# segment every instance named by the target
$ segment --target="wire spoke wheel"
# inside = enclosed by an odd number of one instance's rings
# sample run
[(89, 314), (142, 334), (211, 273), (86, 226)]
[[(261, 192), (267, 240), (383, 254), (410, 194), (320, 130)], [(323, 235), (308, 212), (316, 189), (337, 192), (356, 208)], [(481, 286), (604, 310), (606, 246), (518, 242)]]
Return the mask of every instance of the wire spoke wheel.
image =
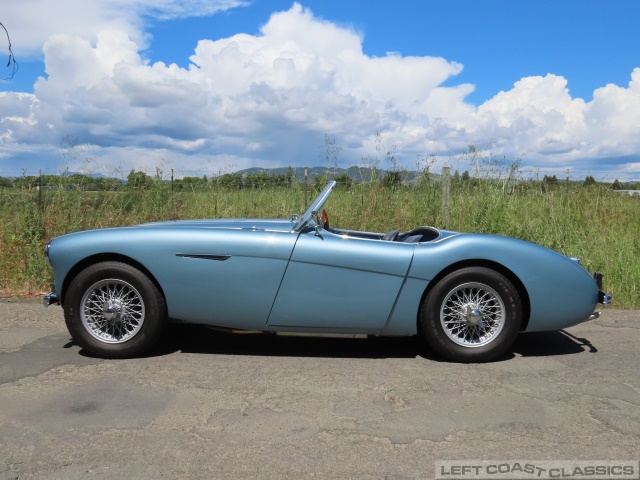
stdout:
[(419, 321), (419, 330), (428, 344), (433, 350), (449, 360), (468, 363), (477, 363), (491, 361), (506, 353), (513, 344), (521, 328), (523, 320), (523, 307), (520, 295), (513, 283), (504, 275), (490, 268), (472, 266), (453, 271), (440, 280), (426, 295), (421, 306)]
[(66, 325), (74, 340), (80, 347), (95, 355), (105, 358), (120, 359), (138, 356), (147, 351), (159, 340), (168, 318), (166, 303), (160, 290), (148, 275), (131, 265), (116, 261), (105, 261), (90, 265), (76, 275), (70, 283), (64, 302), (64, 313)]
[(143, 326), (145, 315), (145, 304), (142, 296), (136, 288), (126, 281), (118, 279), (104, 279), (93, 284), (86, 291), (80, 302), (80, 317), (82, 323), (91, 336), (104, 343), (115, 344), (126, 342), (135, 336)]
[(505, 306), (499, 294), (493, 289), (487, 285), (480, 283), (472, 282), (456, 286), (446, 295), (440, 309), (440, 321), (444, 332), (450, 340), (463, 347), (481, 347), (488, 344), (498, 337), (505, 324)]

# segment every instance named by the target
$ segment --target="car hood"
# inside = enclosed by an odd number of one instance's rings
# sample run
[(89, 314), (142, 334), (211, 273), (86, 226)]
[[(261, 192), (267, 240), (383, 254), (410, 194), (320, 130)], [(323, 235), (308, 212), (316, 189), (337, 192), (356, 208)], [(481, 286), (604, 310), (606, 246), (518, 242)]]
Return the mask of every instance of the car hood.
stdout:
[(276, 231), (290, 232), (295, 224), (292, 220), (284, 219), (259, 219), (243, 218), (241, 219), (212, 219), (190, 220), (181, 220), (157, 222), (147, 223), (138, 225), (135, 227), (156, 227), (179, 228), (214, 228), (237, 229), (246, 229)]

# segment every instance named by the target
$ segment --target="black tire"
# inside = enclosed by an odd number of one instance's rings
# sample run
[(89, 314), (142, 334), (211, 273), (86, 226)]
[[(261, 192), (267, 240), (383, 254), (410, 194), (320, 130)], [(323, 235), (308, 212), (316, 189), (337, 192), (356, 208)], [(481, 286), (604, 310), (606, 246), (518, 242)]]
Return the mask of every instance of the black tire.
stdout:
[(89, 266), (75, 277), (69, 286), (64, 302), (64, 314), (67, 327), (74, 340), (83, 348), (96, 355), (106, 358), (128, 358), (138, 356), (148, 350), (160, 337), (166, 324), (167, 310), (163, 296), (154, 283), (141, 271), (127, 264), (119, 262), (103, 262)]
[(421, 306), (419, 317), (419, 329), (430, 348), (448, 360), (466, 363), (476, 363), (490, 361), (505, 353), (513, 344), (521, 328), (523, 317), (522, 302), (517, 290), (505, 276), (489, 268), (477, 267), (469, 267), (452, 272), (441, 280), (425, 297)]

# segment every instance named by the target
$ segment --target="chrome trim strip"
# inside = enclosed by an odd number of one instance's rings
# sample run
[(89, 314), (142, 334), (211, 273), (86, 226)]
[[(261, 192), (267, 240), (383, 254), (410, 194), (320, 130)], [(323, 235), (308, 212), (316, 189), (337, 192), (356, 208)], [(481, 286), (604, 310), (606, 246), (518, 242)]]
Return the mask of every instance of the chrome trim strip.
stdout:
[(226, 255), (204, 254), (197, 254), (179, 253), (174, 254), (179, 257), (188, 258), (205, 259), (209, 260), (222, 261), (229, 259), (232, 255)]

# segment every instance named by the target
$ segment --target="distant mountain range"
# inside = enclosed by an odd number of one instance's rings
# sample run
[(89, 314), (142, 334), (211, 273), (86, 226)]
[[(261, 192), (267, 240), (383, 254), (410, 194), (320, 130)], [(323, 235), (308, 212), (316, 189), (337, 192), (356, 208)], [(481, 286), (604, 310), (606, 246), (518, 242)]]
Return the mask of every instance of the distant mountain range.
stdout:
[[(58, 173), (43, 173), (43, 175), (47, 175), (68, 177), (74, 175), (79, 175), (91, 178), (110, 178), (117, 179), (117, 178), (109, 176), (99, 173), (84, 173), (78, 172), (64, 171), (62, 175)], [(7, 178), (13, 180), (21, 177), (18, 176), (10, 176), (4, 177), (0, 174), (0, 178)], [(29, 175), (32, 176), (38, 176), (36, 175)]]
[[(334, 168), (320, 167), (306, 167), (308, 182), (313, 184), (318, 176), (324, 176), (330, 180), (336, 177), (346, 174), (357, 183), (370, 182), (374, 174), (379, 181), (389, 174), (390, 170), (365, 167)], [(278, 175), (285, 175), (290, 167), (280, 167), (278, 168), (250, 168), (228, 173), (235, 175), (253, 175), (257, 174)], [(398, 172), (400, 176), (400, 181), (406, 184), (414, 184), (423, 173), (415, 171), (401, 170)], [(105, 179), (110, 178), (126, 184), (128, 179), (120, 179), (96, 173), (64, 172), (63, 177), (67, 177), (78, 175), (95, 179)], [(300, 167), (295, 168), (291, 167), (291, 173), (296, 182), (304, 183), (305, 167)], [(439, 179), (441, 175), (437, 174), (430, 174), (431, 179)], [(19, 177), (7, 177), (11, 180), (15, 180)], [(210, 180), (218, 177), (215, 176), (208, 176)]]
[(91, 173), (71, 172), (66, 172), (65, 171), (64, 176), (77, 175), (81, 175), (92, 178), (114, 178), (112, 177), (107, 177), (107, 176), (100, 173)]
[[(367, 167), (350, 167), (346, 169), (343, 168), (313, 167), (306, 168), (309, 181), (313, 182), (316, 175), (321, 176), (326, 176), (330, 179), (346, 174), (357, 182), (369, 182), (374, 174), (374, 169)], [(289, 167), (282, 167), (280, 168), (253, 168), (245, 169), (235, 172), (235, 174), (245, 175), (252, 175), (262, 173), (266, 173), (270, 175), (283, 175), (287, 173)], [(399, 172), (403, 182), (411, 182), (416, 180), (423, 173), (416, 171), (401, 170)], [(292, 168), (292, 173), (294, 178), (300, 182), (304, 182), (304, 175), (305, 167)], [(391, 171), (383, 169), (375, 169), (375, 174), (380, 181), (384, 177)], [(432, 178), (439, 178), (440, 174), (430, 174)]]
[[(360, 183), (370, 181), (374, 173), (380, 181), (392, 171), (387, 169), (375, 169), (368, 167), (363, 167), (353, 166), (346, 169), (337, 167), (324, 167), (317, 166), (306, 168), (309, 183), (314, 183), (316, 176), (324, 176), (330, 179), (346, 174), (356, 182)], [(279, 167), (277, 168), (250, 168), (228, 173), (235, 175), (253, 175), (263, 173), (270, 175), (285, 175), (290, 167)], [(399, 170), (400, 179), (405, 185), (415, 184), (423, 172), (412, 170)], [(64, 172), (64, 177), (68, 177), (74, 175), (80, 175), (96, 179), (114, 179), (126, 184), (128, 180), (105, 175), (100, 173)], [(291, 167), (293, 176), (297, 182), (303, 183), (305, 167)], [(623, 186), (629, 185), (635, 188), (638, 182), (634, 181), (623, 181), (619, 184)], [(438, 182), (441, 176), (440, 174), (430, 173), (429, 175), (431, 180)], [(20, 177), (10, 176), (4, 177), (0, 175), (0, 177), (12, 181), (17, 181)], [(214, 175), (206, 175), (211, 180), (218, 177)], [(574, 181), (579, 183), (582, 181), (575, 179)], [(207, 172), (202, 172), (203, 176)], [(453, 176), (454, 171), (450, 172)]]

